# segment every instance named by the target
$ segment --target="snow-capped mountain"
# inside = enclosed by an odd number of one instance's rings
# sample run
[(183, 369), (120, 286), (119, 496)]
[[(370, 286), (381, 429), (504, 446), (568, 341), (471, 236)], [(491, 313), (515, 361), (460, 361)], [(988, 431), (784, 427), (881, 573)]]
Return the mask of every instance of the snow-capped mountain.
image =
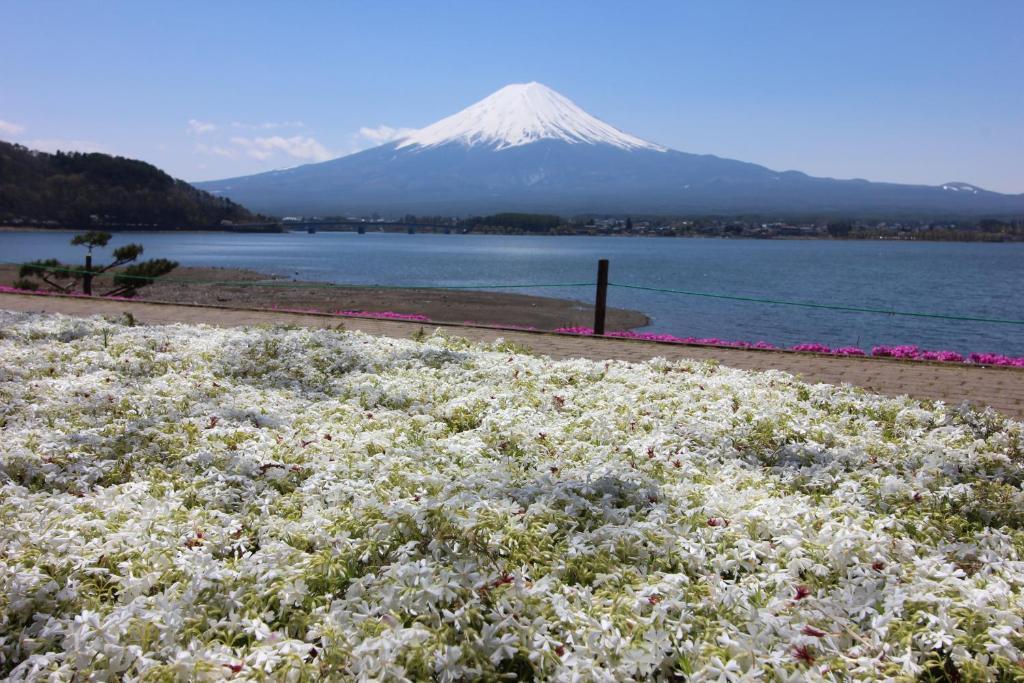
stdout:
[(977, 194), (984, 191), (982, 189), (967, 183), (957, 182), (950, 182), (942, 185), (941, 188), (946, 191), (959, 192), (963, 192), (973, 194)]
[(556, 140), (574, 144), (603, 144), (627, 150), (638, 149), (666, 151), (664, 147), (645, 141), (621, 131), (587, 113), (569, 99), (540, 83), (533, 82), (525, 84), (511, 84), (465, 109), (420, 130), (399, 141), (397, 149), (414, 147), (429, 148), (455, 143), (467, 146), (485, 146), (498, 150), (530, 144), (542, 140)]
[(756, 164), (672, 150), (621, 131), (589, 114), (567, 98), (540, 83), (510, 84), (475, 104), (396, 141), (330, 161), (249, 176), (194, 184), (200, 188), (232, 199), (256, 211), (279, 215), (397, 214), (401, 213), (461, 215), (505, 211), (544, 211), (567, 215), (589, 213), (695, 214), (789, 214), (897, 216), (902, 215), (1024, 215), (1024, 195), (1003, 195), (958, 182), (927, 186), (817, 178), (795, 171), (778, 172)]

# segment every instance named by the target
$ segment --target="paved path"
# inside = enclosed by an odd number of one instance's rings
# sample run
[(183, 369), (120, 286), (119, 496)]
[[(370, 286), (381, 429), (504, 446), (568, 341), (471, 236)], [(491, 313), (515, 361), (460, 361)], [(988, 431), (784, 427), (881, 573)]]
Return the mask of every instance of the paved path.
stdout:
[(118, 315), (128, 310), (140, 322), (154, 324), (176, 323), (203, 323), (222, 326), (238, 326), (258, 324), (289, 324), (316, 327), (333, 327), (343, 321), (345, 328), (382, 336), (407, 337), (422, 329), (444, 328), (454, 334), (480, 341), (492, 341), (500, 337), (529, 347), (536, 352), (556, 358), (581, 357), (599, 360), (614, 359), (641, 361), (660, 356), (671, 359), (715, 359), (728, 366), (754, 370), (777, 369), (800, 375), (807, 381), (836, 384), (848, 383), (885, 395), (903, 395), (942, 400), (954, 405), (967, 401), (979, 406), (990, 406), (1015, 419), (1024, 419), (1024, 370), (866, 358), (839, 358), (806, 354), (714, 348), (603, 338), (583, 337), (449, 325), (337, 317), (333, 316), (138, 302), (129, 302), (50, 296), (4, 294), (0, 295), (0, 309), (80, 315)]

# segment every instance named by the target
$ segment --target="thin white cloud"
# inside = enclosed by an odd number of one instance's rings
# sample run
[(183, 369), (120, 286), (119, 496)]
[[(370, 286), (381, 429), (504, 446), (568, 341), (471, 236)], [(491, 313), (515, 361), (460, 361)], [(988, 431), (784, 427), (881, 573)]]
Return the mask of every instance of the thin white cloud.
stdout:
[(195, 119), (189, 119), (187, 126), (187, 132), (196, 135), (200, 135), (214, 131), (217, 129), (216, 124)]
[(266, 122), (256, 123), (249, 123), (234, 121), (229, 125), (234, 128), (253, 130), (267, 130), (283, 128), (305, 128), (304, 122), (295, 120), (297, 121)]
[(407, 128), (395, 128), (385, 125), (381, 125), (374, 127), (360, 127), (357, 137), (370, 142), (376, 145), (379, 145), (404, 138), (415, 132), (417, 129)]
[(255, 141), (249, 138), (239, 137), (232, 137), (231, 142), (244, 150), (247, 155), (253, 158), (264, 160), (269, 158), (273, 154), (272, 150), (262, 146), (257, 145)]
[(249, 138), (243, 137), (232, 137), (231, 142), (244, 150), (247, 155), (255, 159), (264, 160), (270, 158), (276, 152), (281, 152), (293, 158), (309, 161), (324, 161), (335, 157), (324, 146), (312, 137), (300, 136), (294, 136), (287, 138), (278, 136)]
[(17, 135), (25, 130), (25, 126), (4, 120), (0, 119), (0, 134)]
[(31, 149), (52, 153), (58, 151), (63, 151), (67, 152), (72, 151), (88, 153), (111, 153), (105, 146), (99, 143), (84, 140), (62, 139), (51, 138), (49, 139), (41, 139), (25, 140), (20, 143)]
[(207, 145), (203, 143), (197, 143), (194, 148), (196, 152), (201, 154), (233, 158), (237, 156), (237, 152), (236, 150), (219, 145)]

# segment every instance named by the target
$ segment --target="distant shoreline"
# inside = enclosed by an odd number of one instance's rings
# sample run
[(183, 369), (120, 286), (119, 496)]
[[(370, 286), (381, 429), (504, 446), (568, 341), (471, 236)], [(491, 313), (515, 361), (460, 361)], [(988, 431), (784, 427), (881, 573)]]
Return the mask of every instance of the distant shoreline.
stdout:
[[(533, 233), (480, 231), (444, 233), (436, 230), (423, 229), (415, 231), (415, 235), (435, 235), (440, 237), (461, 236), (538, 237), (598, 237), (656, 239), (692, 239), (766, 241), (880, 242), (974, 243), (995, 244), (1006, 244), (1023, 243), (1024, 239), (943, 239), (914, 236), (902, 236), (891, 235), (863, 237), (844, 237), (801, 235), (782, 235), (767, 237), (740, 235), (676, 234), (671, 235), (645, 234), (603, 233), (598, 234), (545, 232)], [(168, 228), (150, 229), (122, 229), (103, 227), (102, 230), (116, 234), (122, 233), (143, 234), (254, 234), (265, 235), (306, 233), (300, 229), (286, 229), (282, 231), (187, 228), (179, 229)], [(0, 225), (0, 233), (82, 232), (90, 228), (19, 226)], [(378, 230), (367, 229), (365, 234), (382, 234), (405, 235), (407, 231), (398, 229)], [(349, 233), (356, 234), (356, 230), (319, 229), (316, 233)], [(367, 223), (368, 228), (375, 224)]]

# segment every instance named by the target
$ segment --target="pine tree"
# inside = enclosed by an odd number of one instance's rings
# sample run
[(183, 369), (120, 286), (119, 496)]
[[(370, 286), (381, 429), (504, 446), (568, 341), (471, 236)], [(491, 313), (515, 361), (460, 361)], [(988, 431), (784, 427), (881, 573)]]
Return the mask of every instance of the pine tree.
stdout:
[(78, 282), (82, 283), (83, 294), (91, 295), (93, 278), (133, 262), (133, 264), (114, 274), (113, 287), (100, 296), (134, 296), (139, 288), (152, 284), (155, 280), (176, 268), (179, 263), (165, 259), (154, 259), (134, 264), (144, 250), (142, 245), (133, 243), (116, 248), (113, 252), (113, 261), (103, 267), (93, 267), (92, 252), (94, 248), (105, 247), (113, 236), (108, 232), (90, 231), (75, 236), (70, 243), (75, 246), (87, 246), (84, 268), (78, 269), (54, 259), (39, 260), (23, 264), (19, 271), (19, 279), (15, 286), (26, 289), (38, 289), (38, 284), (28, 278), (36, 278), (60, 293), (70, 293)]

